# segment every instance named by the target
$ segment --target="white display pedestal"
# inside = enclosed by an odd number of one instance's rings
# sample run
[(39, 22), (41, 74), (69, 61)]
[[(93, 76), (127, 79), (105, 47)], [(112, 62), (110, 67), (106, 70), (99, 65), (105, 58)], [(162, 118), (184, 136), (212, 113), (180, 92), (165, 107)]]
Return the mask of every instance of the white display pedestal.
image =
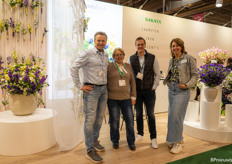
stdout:
[(225, 109), (225, 123), (226, 127), (232, 129), (232, 104), (226, 104)]
[(204, 94), (204, 89), (206, 88), (204, 84), (202, 84), (200, 100), (200, 126), (203, 128), (210, 130), (214, 130), (218, 128), (219, 127), (220, 113), (221, 109), (222, 91), (222, 86), (220, 85), (215, 88), (219, 91), (218, 92), (216, 99), (215, 98), (214, 102), (207, 102), (207, 101)]
[(204, 101), (203, 103), (202, 101), (202, 106), (200, 116), (200, 126), (203, 128), (210, 130), (215, 130), (219, 128), (220, 116), (221, 110), (220, 105), (221, 107), (221, 103), (219, 102), (208, 102)]
[(184, 121), (184, 133), (192, 137), (207, 141), (223, 143), (232, 143), (232, 129), (228, 128), (226, 128), (223, 121), (220, 122), (220, 126), (215, 130), (208, 130), (200, 126), (200, 122), (186, 121)]
[(56, 144), (53, 123), (53, 110), (51, 109), (38, 108), (33, 114), (25, 116), (16, 116), (10, 111), (0, 112), (0, 155), (12, 156), (25, 155), (36, 153), (43, 151), (50, 148)]
[(185, 121), (193, 121), (195, 122), (199, 120), (199, 101), (195, 101), (195, 100), (193, 101), (189, 101), (189, 102), (186, 113), (185, 117)]
[(232, 129), (225, 126), (225, 122), (220, 120), (221, 102), (222, 94), (222, 90), (221, 86), (217, 86), (218, 92), (218, 93), (217, 97), (214, 102), (207, 102), (204, 95), (204, 89), (205, 87), (202, 83), (202, 87), (200, 97), (200, 121), (188, 120), (188, 119), (184, 121), (184, 133), (192, 137), (204, 140), (213, 142), (228, 143), (232, 143)]

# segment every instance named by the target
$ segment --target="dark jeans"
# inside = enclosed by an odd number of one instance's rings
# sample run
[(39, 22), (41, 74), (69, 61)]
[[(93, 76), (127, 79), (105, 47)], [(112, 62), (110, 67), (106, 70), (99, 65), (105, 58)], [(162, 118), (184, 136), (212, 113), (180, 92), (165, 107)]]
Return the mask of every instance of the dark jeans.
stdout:
[(125, 120), (126, 126), (126, 132), (128, 145), (134, 145), (135, 140), (134, 127), (134, 121), (132, 109), (131, 99), (125, 100), (116, 100), (108, 99), (108, 106), (110, 121), (110, 133), (111, 141), (114, 143), (119, 143), (120, 136), (119, 133), (119, 128), (120, 112), (120, 108), (123, 115), (123, 119)]
[(136, 116), (137, 128), (138, 134), (143, 136), (144, 135), (144, 131), (143, 114), (143, 103), (145, 104), (147, 116), (148, 118), (148, 123), (150, 135), (150, 139), (152, 139), (156, 138), (156, 124), (154, 112), (154, 109), (156, 97), (155, 90), (150, 90), (146, 91), (140, 90), (137, 89), (137, 95), (135, 107), (136, 107)]

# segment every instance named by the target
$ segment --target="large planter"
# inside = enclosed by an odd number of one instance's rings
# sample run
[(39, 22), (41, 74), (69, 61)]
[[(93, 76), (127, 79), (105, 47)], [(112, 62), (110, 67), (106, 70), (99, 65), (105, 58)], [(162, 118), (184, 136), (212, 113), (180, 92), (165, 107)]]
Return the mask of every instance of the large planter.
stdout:
[(216, 98), (218, 93), (218, 89), (217, 89), (214, 87), (206, 87), (204, 90), (205, 97), (208, 102), (214, 102), (214, 101)]
[(19, 115), (28, 115), (33, 113), (37, 107), (37, 96), (33, 95), (26, 96), (24, 95), (20, 95), (14, 94), (16, 95), (9, 95), (9, 104), (10, 110), (14, 113), (12, 114)]

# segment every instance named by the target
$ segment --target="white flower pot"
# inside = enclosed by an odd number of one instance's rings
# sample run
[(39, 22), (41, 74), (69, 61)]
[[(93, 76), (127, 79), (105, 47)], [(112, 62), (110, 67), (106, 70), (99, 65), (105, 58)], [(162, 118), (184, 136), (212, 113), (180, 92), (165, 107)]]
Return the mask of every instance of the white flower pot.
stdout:
[(29, 95), (29, 96), (14, 94), (16, 95), (9, 95), (9, 104), (10, 110), (14, 113), (12, 114), (19, 115), (28, 115), (33, 113), (37, 107), (37, 96), (35, 95)]
[(204, 90), (205, 97), (208, 102), (214, 102), (214, 101), (216, 98), (218, 93), (218, 89), (217, 89), (214, 87), (206, 87)]

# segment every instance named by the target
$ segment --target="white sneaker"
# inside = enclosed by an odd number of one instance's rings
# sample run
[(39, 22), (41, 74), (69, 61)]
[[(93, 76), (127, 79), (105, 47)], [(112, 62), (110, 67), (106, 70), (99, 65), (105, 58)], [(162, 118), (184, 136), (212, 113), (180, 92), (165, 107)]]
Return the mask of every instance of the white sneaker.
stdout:
[(167, 142), (168, 147), (171, 149), (174, 145), (174, 143)]
[[(174, 145), (174, 143), (167, 142), (168, 148), (170, 148), (171, 149)], [(183, 139), (180, 143), (179, 141), (179, 144), (183, 144), (184, 142), (184, 141)]]
[(171, 150), (170, 151), (171, 153), (176, 154), (180, 153), (182, 151), (183, 147), (183, 145), (179, 143), (175, 143)]
[(143, 140), (143, 136), (138, 134), (137, 135), (135, 139), (135, 143), (136, 142)]
[(155, 139), (155, 138), (151, 140), (152, 149), (153, 148), (157, 149), (158, 148), (157, 139)]

